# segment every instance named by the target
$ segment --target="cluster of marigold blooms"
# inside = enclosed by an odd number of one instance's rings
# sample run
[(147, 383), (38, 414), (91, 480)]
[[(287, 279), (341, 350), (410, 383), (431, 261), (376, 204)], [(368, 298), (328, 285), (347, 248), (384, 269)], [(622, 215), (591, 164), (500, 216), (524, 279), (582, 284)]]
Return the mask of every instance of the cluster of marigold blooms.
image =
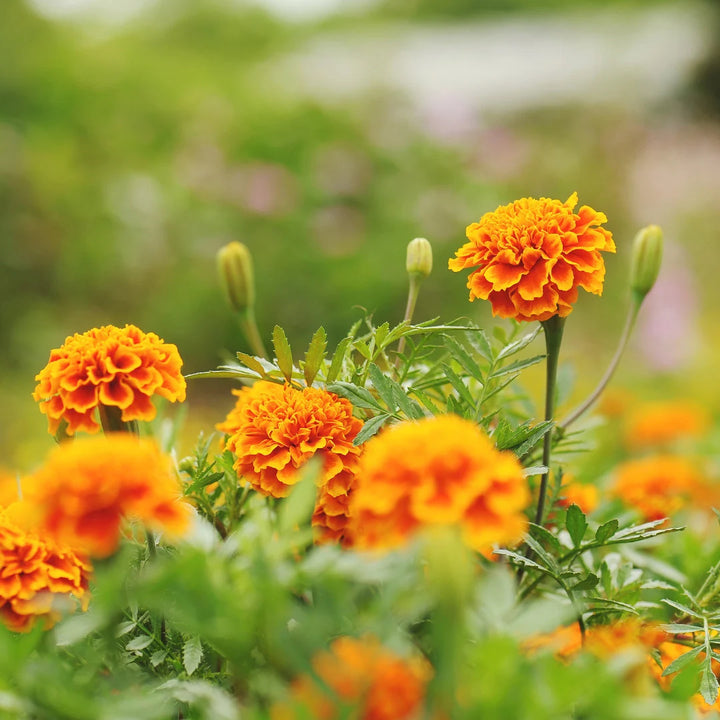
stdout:
[[(300, 470), (312, 457), (321, 459), (313, 523), (317, 540), (367, 550), (393, 548), (404, 544), (426, 527), (457, 525), (469, 547), (489, 556), (494, 546), (519, 543), (525, 533), (530, 493), (521, 465), (512, 453), (498, 451), (477, 424), (449, 414), (391, 426), (359, 448), (353, 443), (362, 425), (349, 402), (324, 389), (260, 381), (236, 392), (236, 405), (219, 427), (225, 434), (240, 480), (267, 497), (285, 498), (300, 479)], [(4, 536), (26, 537), (24, 550), (14, 550), (10, 540), (3, 546), (17, 561), (5, 560), (5, 568), (17, 568), (9, 581), (7, 569), (0, 580), (2, 610), (17, 629), (25, 629), (36, 615), (49, 618), (52, 612), (32, 612), (61, 594), (72, 594), (87, 603), (88, 556), (104, 557), (115, 551), (128, 519), (179, 536), (188, 525), (188, 506), (180, 501), (181, 487), (169, 460), (152, 441), (126, 433), (112, 433), (102, 437), (63, 441), (35, 475), (23, 481), (22, 510), (0, 515)], [(576, 214), (577, 195), (565, 201), (525, 198), (486, 214), (467, 228), (468, 241), (450, 262), (451, 270), (473, 269), (468, 281), (470, 297), (490, 300), (494, 315), (528, 322), (568, 316), (581, 288), (600, 295), (605, 271), (601, 252), (616, 251), (603, 214), (583, 205)], [(38, 375), (34, 396), (47, 417), (50, 433), (70, 439), (78, 432), (97, 433), (109, 415), (122, 425), (155, 417), (154, 394), (172, 401), (184, 401), (185, 387), (178, 348), (132, 326), (121, 328), (108, 326), (73, 336), (51, 354), (48, 364)], [(358, 717), (367, 720), (413, 717), (419, 709), (430, 670), (424, 662), (399, 658), (371, 638), (340, 638), (314, 659), (313, 668), (325, 687), (306, 676), (295, 681), (293, 695), (319, 719), (339, 716), (326, 690), (352, 704), (363, 703)], [(67, 572), (59, 578), (57, 570), (38, 571), (29, 558), (41, 555), (57, 569), (56, 553), (65, 553)], [(273, 711), (277, 720), (294, 717), (291, 708), (278, 706)], [(15, 517), (22, 517), (28, 530), (14, 530)]]
[[(601, 625), (593, 625), (587, 628), (584, 641), (578, 623), (561, 627), (550, 633), (533, 636), (524, 643), (525, 652), (532, 653), (551, 651), (564, 662), (572, 662), (582, 652), (588, 653), (604, 661), (623, 655), (628, 662), (625, 664), (628, 682), (638, 694), (650, 694), (658, 687), (665, 691), (670, 689), (673, 673), (664, 676), (665, 669), (676, 659), (690, 649), (692, 638), (681, 634), (671, 635), (656, 623), (648, 622), (636, 617), (632, 617)], [(693, 705), (702, 714), (720, 710), (720, 698), (714, 705), (708, 705), (700, 694), (696, 693), (692, 698)], [(713, 660), (713, 668), (716, 675), (720, 672), (720, 664)], [(704, 659), (704, 653), (700, 653), (700, 660)]]
[(0, 552), (3, 558), (0, 573), (0, 613), (13, 630), (28, 630), (38, 618), (49, 627), (74, 596), (86, 608), (89, 598), (90, 558), (104, 558), (117, 550), (127, 520), (139, 521), (145, 527), (180, 535), (189, 524), (189, 507), (181, 501), (181, 488), (170, 459), (153, 441), (125, 432), (74, 440), (75, 432), (97, 433), (100, 429), (99, 412), (107, 408), (115, 409), (125, 423), (154, 417), (153, 395), (158, 394), (173, 400), (185, 399), (185, 381), (180, 372), (182, 363), (176, 347), (130, 325), (122, 329), (109, 326), (69, 337), (61, 348), (52, 351), (48, 365), (38, 374), (34, 396), (47, 416), (50, 433), (61, 431), (63, 441), (49, 455), (45, 463), (31, 476), (6, 482), (0, 509)]

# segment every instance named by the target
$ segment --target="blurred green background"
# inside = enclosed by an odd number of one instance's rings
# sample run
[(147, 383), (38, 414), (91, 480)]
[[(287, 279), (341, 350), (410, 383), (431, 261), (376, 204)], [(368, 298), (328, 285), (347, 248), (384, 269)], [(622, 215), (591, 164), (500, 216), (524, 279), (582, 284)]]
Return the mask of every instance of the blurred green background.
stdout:
[[(215, 282), (215, 253), (226, 241), (241, 240), (254, 252), (259, 324), (266, 338), (278, 322), (299, 350), (322, 323), (332, 348), (365, 307), (379, 320), (400, 321), (406, 295), (405, 248), (411, 238), (424, 235), (434, 244), (435, 270), (424, 286), (415, 318), (468, 316), (490, 323), (489, 308), (467, 302), (466, 277), (447, 271), (447, 260), (464, 241), (464, 227), (498, 205), (526, 195), (565, 198), (577, 189), (581, 202), (607, 213), (619, 253), (609, 258), (604, 298), (582, 297), (568, 324), (564, 361), (575, 368), (578, 394), (592, 387), (613, 351), (625, 315), (629, 243), (639, 226), (658, 222), (666, 231), (667, 261), (658, 286), (649, 297), (619, 381), (651, 396), (695, 395), (715, 406), (720, 394), (712, 380), (720, 353), (717, 331), (720, 195), (719, 57), (718, 3), (479, 0), (138, 0), (2, 0), (0, 15), (0, 432), (1, 465), (28, 470), (51, 443), (33, 400), (34, 376), (67, 335), (105, 324), (133, 323), (178, 345), (188, 371), (211, 369), (236, 349), (247, 350)], [(228, 410), (227, 386), (203, 380), (190, 385), (189, 400), (210, 425)]]

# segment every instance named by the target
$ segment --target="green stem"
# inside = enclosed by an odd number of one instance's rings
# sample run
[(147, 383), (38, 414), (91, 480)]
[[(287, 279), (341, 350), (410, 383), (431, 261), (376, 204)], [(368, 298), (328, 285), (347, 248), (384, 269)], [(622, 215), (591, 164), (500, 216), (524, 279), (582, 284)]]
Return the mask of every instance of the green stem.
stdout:
[(248, 307), (244, 312), (240, 313), (239, 318), (241, 329), (253, 353), (257, 356), (267, 359), (268, 355), (258, 329), (253, 307)]
[[(421, 282), (421, 278), (416, 274), (410, 273), (410, 282), (406, 307), (405, 313), (403, 321), (409, 323), (412, 319), (415, 309), (419, 293)], [(398, 368), (401, 362), (401, 356), (404, 351), (406, 343), (406, 337), (402, 336), (398, 343), (396, 358), (394, 367)]]
[(618, 366), (632, 332), (642, 300), (633, 294), (626, 319), (625, 325), (616, 351), (605, 373), (595, 389), (588, 397), (585, 401), (576, 408), (561, 422), (557, 425), (559, 430), (564, 430), (572, 423), (588, 410), (598, 399), (605, 388), (608, 385)]
[[(556, 315), (541, 323), (545, 334), (547, 354), (546, 359), (545, 417), (545, 421), (552, 421), (554, 417), (555, 393), (560, 348), (562, 341), (565, 319)], [(542, 525), (543, 521), (550, 466), (553, 430), (551, 429), (544, 435), (542, 465), (548, 469), (542, 474), (534, 524)]]
[(137, 420), (127, 421), (122, 421), (122, 410), (115, 406), (111, 406), (99, 404), (99, 414), (102, 427), (105, 434), (113, 432), (128, 432), (139, 436), (139, 430)]

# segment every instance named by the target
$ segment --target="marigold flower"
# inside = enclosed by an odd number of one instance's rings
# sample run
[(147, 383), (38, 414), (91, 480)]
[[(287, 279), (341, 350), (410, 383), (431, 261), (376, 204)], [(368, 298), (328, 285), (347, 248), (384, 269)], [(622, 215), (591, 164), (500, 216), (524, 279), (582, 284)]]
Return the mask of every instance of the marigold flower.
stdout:
[[(300, 707), (307, 712), (299, 717), (313, 717), (322, 720), (337, 720), (348, 717), (354, 720), (411, 720), (421, 716), (426, 686), (432, 673), (428, 663), (419, 658), (405, 659), (384, 648), (375, 637), (362, 638), (340, 637), (332, 643), (329, 650), (318, 653), (313, 660), (313, 667), (322, 684), (308, 675), (301, 676), (294, 681), (291, 690), (293, 705), (277, 705), (272, 708), (271, 720), (294, 720), (298, 717), (293, 708)], [(354, 711), (349, 716), (347, 712), (351, 707)]]
[(478, 298), (491, 300), (493, 315), (525, 321), (544, 321), (555, 315), (568, 316), (577, 297), (579, 287), (598, 295), (602, 293), (605, 269), (601, 251), (615, 252), (615, 246), (610, 232), (600, 226), (608, 220), (604, 214), (583, 205), (576, 214), (577, 193), (573, 193), (566, 202), (544, 198), (524, 198), (484, 214), (479, 221), (468, 226), (466, 232), (468, 242), (460, 248), (449, 262), (449, 268), (455, 272), (476, 267), (469, 277), (470, 301)]
[(122, 421), (152, 420), (157, 412), (150, 398), (156, 394), (173, 401), (184, 401), (186, 392), (186, 383), (181, 373), (182, 361), (175, 345), (166, 343), (154, 333), (146, 334), (133, 325), (122, 327), (106, 326), (68, 337), (61, 347), (52, 350), (48, 364), (36, 377), (37, 384), (33, 396), (48, 419), (49, 433), (56, 434), (62, 420), (67, 421), (67, 434), (83, 431), (94, 433), (100, 429), (95, 411), (101, 406), (119, 408)]
[(351, 537), (359, 548), (390, 548), (403, 544), (410, 535), (428, 525), (458, 524), (468, 545), (480, 552), (488, 553), (494, 544), (511, 544), (520, 541), (527, 527), (527, 519), (523, 512), (531, 499), (521, 465), (510, 452), (499, 452), (478, 426), (455, 415), (445, 415), (393, 426), (366, 443), (358, 471), (356, 487), (351, 497)]
[[(573, 480), (563, 485), (558, 499), (556, 505), (562, 508), (566, 508), (573, 504), (577, 505), (581, 509), (583, 513), (588, 514), (595, 510), (598, 504), (599, 498), (599, 493), (598, 489), (595, 485), (588, 483), (580, 483)], [(564, 476), (564, 480), (569, 479)]]
[(626, 431), (626, 440), (628, 445), (633, 448), (644, 448), (668, 444), (682, 438), (697, 438), (707, 431), (710, 425), (710, 419), (706, 410), (697, 404), (682, 400), (672, 401), (647, 403), (638, 408), (629, 418)]
[[(614, 495), (639, 512), (645, 521), (652, 521), (671, 516), (680, 510), (691, 500), (701, 501), (704, 495), (710, 496), (716, 494), (693, 464), (685, 458), (667, 455), (662, 455), (628, 461), (618, 466), (615, 482), (611, 490)], [(712, 506), (712, 497), (708, 497), (708, 505)]]
[(216, 426), (228, 435), (226, 445), (236, 456), (234, 467), (239, 475), (260, 493), (277, 498), (287, 496), (301, 477), (297, 470), (315, 455), (322, 459), (322, 468), (318, 483), (318, 498), (312, 522), (321, 540), (342, 540), (348, 520), (348, 497), (352, 489), (361, 449), (352, 444), (363, 423), (353, 416), (351, 402), (327, 391), (310, 387), (301, 390), (264, 381), (258, 381), (251, 387), (233, 391), (238, 399), (224, 422)]
[(16, 523), (11, 506), (0, 511), (0, 617), (11, 630), (23, 632), (30, 630), (37, 620), (43, 622), (47, 629), (59, 619), (61, 608), (68, 607), (68, 599), (75, 598), (85, 610), (89, 596), (88, 583), (92, 568), (86, 557), (67, 547), (63, 547), (31, 531), (25, 529)]
[(139, 520), (148, 527), (166, 531), (176, 536), (181, 535), (188, 525), (190, 509), (181, 499), (180, 485), (172, 469), (170, 458), (161, 452), (155, 442), (124, 433), (111, 434), (59, 445), (51, 454), (46, 462), (23, 488), (27, 504), (36, 508), (38, 526), (58, 541), (83, 550), (95, 558), (113, 554), (119, 543), (121, 521), (125, 518)]

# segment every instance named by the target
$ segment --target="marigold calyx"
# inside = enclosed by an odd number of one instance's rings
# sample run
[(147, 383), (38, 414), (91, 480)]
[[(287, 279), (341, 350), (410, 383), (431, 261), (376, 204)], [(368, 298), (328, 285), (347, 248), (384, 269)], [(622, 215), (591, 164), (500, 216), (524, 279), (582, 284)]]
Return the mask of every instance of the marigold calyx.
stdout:
[(242, 243), (233, 241), (220, 249), (217, 254), (218, 275), (221, 287), (228, 303), (232, 309), (238, 312), (245, 312), (249, 308), (253, 308), (255, 303), (255, 290), (252, 257), (247, 247)]
[(633, 242), (630, 282), (631, 290), (640, 302), (653, 287), (658, 277), (662, 261), (663, 249), (663, 231), (658, 225), (649, 225), (638, 232)]
[(406, 268), (409, 275), (421, 278), (428, 277), (432, 270), (433, 261), (432, 246), (426, 238), (415, 238), (407, 245)]

